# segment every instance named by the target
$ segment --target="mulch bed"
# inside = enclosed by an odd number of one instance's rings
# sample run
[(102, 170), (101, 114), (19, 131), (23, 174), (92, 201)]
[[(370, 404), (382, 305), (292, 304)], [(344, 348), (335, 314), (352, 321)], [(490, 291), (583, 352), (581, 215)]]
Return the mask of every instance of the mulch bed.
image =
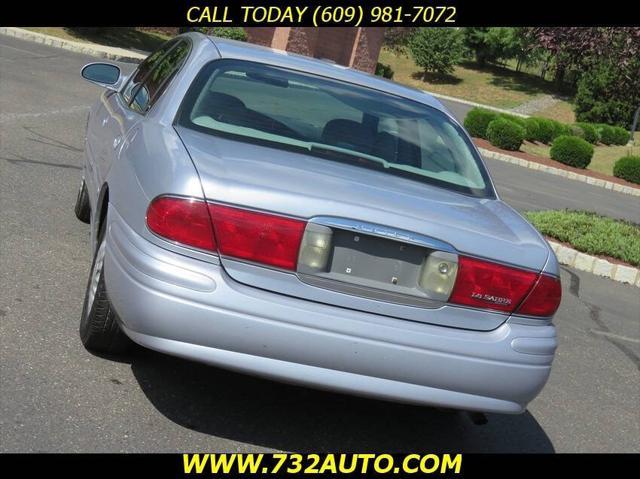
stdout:
[(612, 182), (618, 184), (635, 188), (639, 188), (639, 186), (635, 184), (619, 178), (590, 170), (572, 167), (548, 158), (536, 156), (531, 154), (520, 151), (513, 151), (503, 150), (494, 146), (486, 140), (478, 138), (473, 138), (474, 143), (479, 147), (530, 161), (583, 175)]

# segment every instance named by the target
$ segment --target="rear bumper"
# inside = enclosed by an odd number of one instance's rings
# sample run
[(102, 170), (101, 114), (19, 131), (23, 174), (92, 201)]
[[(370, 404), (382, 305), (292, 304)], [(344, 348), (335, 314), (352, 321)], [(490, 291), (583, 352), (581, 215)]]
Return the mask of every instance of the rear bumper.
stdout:
[(551, 325), (534, 326), (505, 323), (493, 331), (484, 332), (455, 329), (401, 320), (326, 305), (273, 293), (240, 284), (229, 277), (221, 266), (183, 256), (159, 247), (140, 237), (110, 210), (105, 272), (109, 297), (120, 317), (123, 330), (134, 341), (146, 347), (181, 357), (288, 382), (394, 401), (491, 412), (520, 413), (547, 382), (556, 346), (555, 328)]

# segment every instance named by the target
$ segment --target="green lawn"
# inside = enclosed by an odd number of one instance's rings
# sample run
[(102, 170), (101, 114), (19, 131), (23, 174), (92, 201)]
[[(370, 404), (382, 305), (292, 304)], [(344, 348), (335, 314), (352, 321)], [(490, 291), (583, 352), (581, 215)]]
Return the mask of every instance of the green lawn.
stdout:
[[(388, 49), (383, 49), (380, 55), (379, 62), (390, 65), (394, 72), (394, 81), (429, 91), (501, 108), (511, 109), (531, 100), (542, 94), (552, 94), (556, 93), (553, 83), (530, 73), (516, 72), (512, 69), (505, 67), (491, 65), (481, 68), (473, 62), (466, 62), (455, 67), (453, 74), (444, 76), (438, 75), (429, 75), (425, 78), (420, 68), (416, 65), (411, 57), (398, 55)], [(559, 102), (566, 104), (560, 107), (559, 113), (554, 110), (544, 113), (545, 116), (554, 117), (558, 114), (564, 115), (566, 109), (571, 107), (565, 102)]]
[(558, 210), (553, 211), (526, 212), (525, 215), (542, 234), (568, 244), (578, 250), (588, 254), (604, 256), (615, 258), (635, 266), (640, 266), (640, 226), (630, 223), (601, 216), (591, 212)]
[[(640, 132), (635, 132), (635, 146), (631, 147), (627, 146), (612, 146), (598, 145), (594, 147), (594, 155), (591, 162), (588, 166), (587, 169), (609, 175), (613, 175), (613, 166), (618, 159), (629, 154), (640, 155)], [(525, 152), (538, 156), (549, 158), (550, 146), (542, 144), (529, 142), (525, 141), (520, 149)]]
[(109, 46), (142, 51), (149, 52), (156, 49), (170, 37), (159, 32), (147, 31), (142, 31), (132, 27), (115, 27), (101, 28), (96, 32), (90, 34), (84, 33), (68, 27), (30, 27), (26, 29), (36, 32), (54, 36), (68, 40), (86, 42)]

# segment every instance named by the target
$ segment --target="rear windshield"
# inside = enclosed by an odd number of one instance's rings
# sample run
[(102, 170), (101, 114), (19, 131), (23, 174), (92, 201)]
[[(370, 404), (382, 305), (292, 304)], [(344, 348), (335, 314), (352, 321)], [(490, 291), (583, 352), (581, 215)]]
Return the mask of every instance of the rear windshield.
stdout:
[(466, 134), (442, 112), (423, 104), (376, 90), (328, 78), (252, 62), (233, 60), (217, 60), (204, 67), (192, 85), (181, 107), (177, 122), (183, 126), (213, 135), (223, 136), (247, 142), (257, 142), (273, 148), (299, 151), (327, 160), (352, 164), (356, 167), (373, 169), (386, 174), (401, 176), (479, 197), (492, 197), (493, 193), (486, 173)]

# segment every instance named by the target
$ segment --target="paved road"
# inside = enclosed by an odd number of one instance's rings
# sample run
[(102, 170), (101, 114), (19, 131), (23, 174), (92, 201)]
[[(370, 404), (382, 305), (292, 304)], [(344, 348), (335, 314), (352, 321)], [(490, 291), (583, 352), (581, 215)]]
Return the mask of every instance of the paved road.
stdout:
[[(80, 174), (82, 139), (87, 105), (98, 95), (98, 89), (77, 78), (80, 65), (93, 59), (0, 36), (0, 451), (172, 451), (195, 450), (221, 451), (294, 450), (372, 450), (555, 451), (640, 451), (640, 420), (637, 407), (640, 400), (640, 297), (636, 288), (564, 269), (565, 298), (556, 319), (561, 344), (549, 384), (523, 416), (490, 415), (488, 424), (476, 427), (466, 415), (342, 396), (274, 383), (188, 362), (142, 350), (125, 359), (115, 361), (89, 354), (81, 345), (76, 332), (89, 265), (88, 227), (75, 219), (72, 210)], [(519, 198), (514, 190), (512, 199), (534, 208), (536, 198)], [(563, 206), (561, 197), (549, 196), (555, 208)], [(583, 184), (570, 183), (567, 188), (583, 188)]]

